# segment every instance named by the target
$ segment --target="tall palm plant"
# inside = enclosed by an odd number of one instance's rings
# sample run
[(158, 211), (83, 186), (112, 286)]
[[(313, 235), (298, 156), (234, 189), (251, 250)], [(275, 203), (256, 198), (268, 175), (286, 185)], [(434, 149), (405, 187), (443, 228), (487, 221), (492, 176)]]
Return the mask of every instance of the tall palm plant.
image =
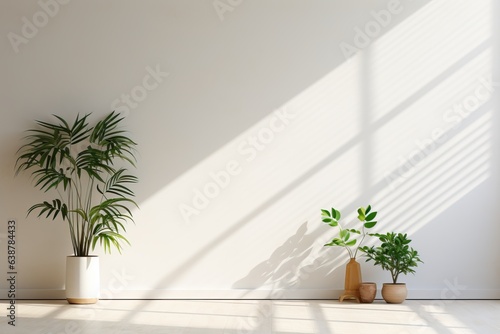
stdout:
[(92, 127), (88, 121), (89, 114), (82, 117), (77, 116), (72, 125), (60, 116), (54, 115), (57, 120), (53, 123), (36, 121), (37, 127), (30, 130), (26, 137), (27, 143), (20, 148), (16, 166), (16, 173), (30, 169), (36, 186), (45, 192), (55, 190), (55, 199), (33, 205), (28, 210), (28, 214), (38, 210), (38, 216), (44, 215), (54, 220), (58, 215), (68, 223), (73, 248), (74, 256), (88, 256), (90, 250), (95, 248), (97, 241), (103, 247), (105, 252), (111, 252), (111, 245), (121, 252), (123, 242), (129, 243), (122, 233), (126, 231), (124, 223), (134, 220), (128, 205), (138, 205), (131, 198), (135, 196), (129, 185), (137, 182), (137, 177), (128, 174), (124, 165), (129, 164), (135, 167), (135, 159), (134, 150), (136, 143), (127, 137), (124, 130), (119, 128), (123, 119), (118, 113), (112, 112)]

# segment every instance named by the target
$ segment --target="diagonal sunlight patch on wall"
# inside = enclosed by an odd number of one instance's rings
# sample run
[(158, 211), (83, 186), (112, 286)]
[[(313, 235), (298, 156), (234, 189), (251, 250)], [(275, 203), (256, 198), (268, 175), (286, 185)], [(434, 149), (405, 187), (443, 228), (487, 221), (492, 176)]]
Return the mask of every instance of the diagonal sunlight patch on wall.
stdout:
[[(169, 267), (182, 267), (187, 259), (201, 249), (206, 249), (202, 256), (196, 256), (197, 271), (212, 272), (213, 264), (204, 259), (210, 250), (210, 257), (224, 258), (226, 249), (241, 249), (241, 257), (246, 257), (246, 250), (252, 249), (252, 258), (264, 260), (276, 249), (276, 242), (270, 236), (282, 235), (283, 243), (296, 232), (297, 223), (303, 222), (302, 205), (291, 209), (288, 204), (279, 204), (286, 188), (317, 165), (327, 156), (340, 160), (331, 171), (338, 175), (348, 175), (356, 170), (351, 167), (359, 164), (358, 156), (354, 151), (350, 152), (353, 139), (358, 132), (359, 101), (356, 97), (359, 87), (358, 65), (356, 60), (341, 66), (291, 100), (285, 105), (271, 114), (185, 173), (154, 196), (142, 203), (137, 219), (159, 228), (165, 223), (177, 238), (169, 238), (166, 253), (183, 246), (186, 239), (198, 239), (197, 246), (187, 250), (185, 254), (169, 259)], [(346, 182), (338, 188), (337, 196), (344, 198), (343, 202), (347, 203), (360, 194), (361, 188), (354, 183)], [(246, 274), (249, 267), (259, 263), (244, 263), (236, 257), (229, 262), (226, 274), (229, 278), (232, 273)], [(211, 238), (200, 238), (195, 235), (213, 236), (215, 231), (223, 231), (233, 225), (232, 237), (214, 244)], [(195, 286), (201, 284), (188, 279), (190, 268), (185, 270), (177, 270), (175, 280), (182, 280), (182, 285)], [(164, 235), (151, 236), (153, 242), (139, 253), (147, 254), (154, 251), (155, 246)], [(272, 217), (265, 212), (266, 204), (271, 198), (274, 202)], [(205, 277), (205, 282), (220, 280), (220, 276), (216, 273)], [(185, 208), (189, 205), (187, 221), (180, 211), (181, 204)], [(344, 145), (346, 154), (331, 155)], [(159, 207), (163, 207), (163, 215), (159, 216), (156, 212)], [(281, 213), (286, 215), (288, 222), (279, 219)], [(158, 277), (162, 277), (163, 268), (157, 268)], [(251, 215), (252, 225), (246, 218)], [(230, 170), (239, 172), (231, 175)], [(136, 275), (141, 280), (141, 272)], [(339, 114), (337, 110), (347, 111)], [(249, 239), (246, 235), (255, 236)]]
[[(156, 289), (253, 289), (273, 287), (275, 282), (292, 282), (283, 272), (315, 264), (321, 269), (308, 275), (300, 288), (341, 289), (343, 272), (334, 270), (343, 264), (341, 252), (323, 248), (322, 244), (332, 237), (333, 232), (319, 220), (319, 208), (335, 205), (340, 209), (368, 204), (359, 202), (361, 198), (371, 198), (389, 226), (411, 228), (405, 223), (400, 225), (404, 210), (411, 209), (419, 201), (439, 197), (443, 211), (489, 176), (488, 154), (477, 155), (488, 149), (490, 120), (483, 108), (487, 99), (476, 106), (477, 111), (452, 131), (449, 139), (419, 165), (419, 173), (393, 190), (384, 177), (399, 167), (398, 155), (406, 156), (415, 149), (415, 139), (425, 138), (433, 128), (443, 125), (443, 112), (468, 95), (491, 68), (491, 54), (488, 49), (490, 31), (484, 29), (482, 21), (477, 24), (477, 31), (467, 30), (467, 36), (475, 43), (452, 43), (453, 56), (431, 48), (441, 39), (445, 44), (447, 35), (440, 33), (432, 43), (421, 48), (416, 44), (442, 25), (434, 11), (444, 14), (444, 9), (433, 2), (377, 40), (370, 51), (357, 55), (328, 74), (236, 138), (232, 140), (143, 203), (136, 220), (148, 222), (150, 230), (160, 232), (148, 236), (148, 243), (137, 246), (127, 260), (140, 264), (142, 257), (154, 254), (165, 258), (161, 265), (144, 271), (137, 269), (133, 274), (137, 282), (154, 282)], [(461, 7), (459, 17), (469, 20), (488, 9), (479, 4), (473, 11)], [(406, 69), (416, 65), (415, 55), (422, 52), (422, 62), (415, 66), (419, 71), (402, 74), (393, 69)], [(424, 185), (431, 185), (403, 203), (399, 199)], [(369, 76), (369, 98), (363, 94), (362, 76)], [(368, 170), (372, 179), (369, 185), (363, 184), (359, 176)], [(366, 140), (370, 140), (373, 152), (371, 157), (364, 156)], [(432, 219), (422, 219), (409, 230), (414, 232)], [(360, 126), (363, 116), (373, 121), (365, 129)], [(410, 47), (402, 42), (394, 43), (404, 36), (413, 43)], [(449, 58), (457, 64), (448, 71)], [(470, 163), (470, 167), (460, 168), (461, 161)], [(441, 178), (447, 167), (452, 173)], [(433, 208), (433, 218), (442, 211)], [(355, 216), (346, 212), (347, 222)], [(143, 289), (152, 289), (149, 283)]]
[[(291, 100), (286, 104), (224, 146), (180, 177), (170, 187), (180, 191), (167, 191), (156, 195), (167, 196), (172, 192), (172, 202), (179, 202), (190, 206), (197, 210), (199, 214), (188, 215), (189, 223), (195, 223), (206, 220), (212, 209), (219, 201), (211, 192), (211, 187), (204, 188), (209, 183), (214, 182), (212, 175), (224, 170), (228, 161), (236, 161), (242, 172), (230, 178), (227, 187), (218, 192), (223, 195), (244, 182), (239, 179), (255, 181), (258, 185), (265, 184), (267, 189), (263, 193), (263, 197), (255, 192), (255, 203), (262, 202), (279, 190), (279, 185), (296, 173), (296, 169), (307, 170), (325, 155), (346, 143), (358, 133), (356, 112), (359, 108), (359, 102), (355, 97), (358, 89), (357, 74), (357, 64), (354, 62), (348, 65), (342, 66)], [(215, 198), (206, 205), (206, 209), (199, 209), (191, 202), (196, 195), (195, 190), (199, 190), (204, 195), (210, 199), (207, 193)], [(278, 173), (268, 173), (269, 164), (286, 167)], [(186, 223), (177, 207), (175, 207), (178, 217), (177, 222), (182, 224)], [(334, 111), (339, 110), (349, 111), (344, 114), (341, 120)], [(252, 209), (242, 204), (240, 214)], [(308, 157), (296, 157), (299, 152), (307, 151)], [(272, 157), (276, 152), (280, 157)], [(251, 168), (252, 173), (244, 173)], [(151, 205), (147, 200), (144, 205)], [(275, 188), (275, 192), (267, 190)]]
[(391, 223), (391, 227), (397, 230), (413, 233), (432, 220), (454, 203), (487, 179), (491, 174), (491, 130), (492, 111), (489, 111), (444, 144), (435, 152), (435, 156), (424, 165), (394, 192), (387, 195), (379, 200), (387, 210), (386, 220)]
[[(372, 90), (374, 119), (378, 119), (415, 93), (452, 64), (458, 61), (469, 52), (491, 37), (492, 33), (491, 28), (490, 3), (484, 1), (466, 1), (457, 3), (453, 1), (435, 1), (431, 2), (372, 44), (373, 83)], [(473, 29), (463, 22), (475, 22)]]
[(409, 97), (413, 102), (402, 111), (397, 113), (387, 121), (379, 124), (384, 127), (376, 128), (376, 151), (382, 154), (375, 164), (374, 177), (377, 183), (385, 178), (389, 184), (401, 175), (394, 175), (392, 169), (404, 165), (407, 160), (411, 159), (414, 153), (432, 151), (433, 146), (439, 145), (441, 134), (458, 125), (469, 116), (490, 100), (495, 89), (494, 83), (491, 82), (492, 51), (490, 47), (478, 54), (437, 84), (433, 85), (432, 89), (422, 94), (417, 92), (418, 98)]
[[(397, 228), (414, 233), (490, 176), (489, 154), (491, 137), (486, 126), (492, 122), (491, 118), (486, 118), (484, 107), (490, 101), (495, 89), (495, 84), (491, 82), (492, 65), (490, 3), (486, 1), (475, 3), (463, 3), (453, 6), (445, 1), (431, 3), (374, 43), (371, 62), (374, 94), (373, 111), (377, 117), (375, 143), (378, 157), (375, 161), (374, 177), (379, 190), (374, 197), (386, 214), (383, 219), (390, 225), (385, 228)], [(448, 164), (458, 156), (464, 158), (452, 166)], [(471, 20), (477, 22), (473, 27), (462, 24)], [(463, 174), (471, 166), (476, 166), (474, 172)], [(469, 131), (474, 128), (481, 132), (472, 136)], [(446, 150), (448, 160), (439, 159)], [(464, 162), (475, 157), (469, 166)], [(445, 28), (436, 31), (436, 24)], [(474, 143), (469, 140), (480, 134)], [(465, 152), (470, 152), (469, 156), (461, 156)], [(419, 211), (412, 219), (407, 218)], [(450, 152), (455, 152), (456, 156), (450, 156)], [(423, 218), (422, 212), (427, 213)]]
[[(450, 136), (479, 114), (482, 107), (489, 102), (495, 88), (491, 80), (491, 67), (492, 57), (491, 50), (488, 49), (462, 67), (462, 68), (406, 109), (404, 113), (393, 119), (382, 128), (378, 130), (376, 138), (377, 151), (381, 155), (375, 166), (375, 177), (377, 181), (385, 183), (388, 187), (380, 194), (384, 197), (391, 198), (400, 198), (407, 188), (399, 189), (400, 185), (405, 183), (411, 175), (434, 159), (436, 151), (440, 149)], [(428, 127), (427, 123), (433, 125)], [(401, 126), (407, 124), (412, 126)]]

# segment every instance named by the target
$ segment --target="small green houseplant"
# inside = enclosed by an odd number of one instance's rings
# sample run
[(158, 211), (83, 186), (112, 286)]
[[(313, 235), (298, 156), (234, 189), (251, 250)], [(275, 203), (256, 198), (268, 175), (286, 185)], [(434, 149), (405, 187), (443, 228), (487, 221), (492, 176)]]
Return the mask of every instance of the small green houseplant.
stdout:
[[(339, 210), (332, 208), (329, 210), (322, 209), (322, 221), (332, 227), (338, 227), (339, 231), (338, 237), (333, 238), (332, 241), (323, 246), (336, 246), (343, 247), (347, 251), (350, 258), (356, 260), (359, 248), (367, 235), (366, 230), (374, 227), (378, 222), (374, 220), (376, 217), (378, 212), (372, 210), (371, 204), (365, 208), (363, 207), (358, 208), (357, 212), (358, 214), (357, 218), (362, 223), (361, 230), (357, 229), (353, 229), (343, 228), (340, 222), (341, 214)], [(357, 235), (361, 237), (361, 239), (358, 244), (358, 237), (354, 236)]]
[(368, 234), (366, 230), (374, 227), (377, 223), (375, 219), (377, 215), (377, 211), (373, 211), (370, 204), (366, 208), (362, 207), (358, 208), (357, 212), (358, 214), (357, 218), (362, 224), (361, 229), (347, 228), (342, 227), (340, 222), (341, 214), (339, 210), (332, 208), (329, 210), (321, 209), (322, 221), (332, 227), (337, 227), (339, 231), (338, 236), (323, 246), (336, 246), (344, 248), (348, 253), (350, 260), (347, 264), (345, 274), (345, 287), (344, 292), (340, 297), (341, 302), (345, 299), (355, 299), (360, 301), (360, 297), (359, 288), (362, 282), (361, 269), (359, 264), (356, 260), (359, 248)]
[(61, 117), (54, 114), (55, 122), (37, 121), (35, 128), (29, 130), (25, 139), (27, 143), (20, 148), (16, 166), (17, 172), (30, 171), (36, 187), (56, 197), (31, 206), (28, 210), (28, 214), (37, 211), (38, 215), (55, 220), (58, 216), (68, 224), (73, 251), (73, 257), (88, 259), (97, 242), (102, 246), (105, 252), (111, 252), (112, 245), (121, 253), (122, 242), (129, 243), (123, 234), (126, 230), (125, 223), (133, 220), (129, 205), (138, 206), (133, 199), (134, 194), (129, 185), (137, 182), (137, 177), (129, 174), (124, 166), (128, 164), (134, 166), (135, 162), (134, 150), (136, 145), (120, 127), (123, 118), (118, 113), (112, 112), (93, 126), (89, 124), (89, 114), (82, 117), (78, 116), (71, 124)]
[(372, 234), (378, 238), (381, 243), (381, 245), (368, 247), (368, 246), (361, 247), (360, 249), (367, 257), (366, 261), (374, 261), (374, 265), (380, 265), (382, 269), (390, 272), (392, 279), (392, 283), (384, 283), (382, 294), (383, 298), (389, 303), (401, 303), (406, 299), (407, 291), (405, 283), (398, 283), (398, 279), (400, 274), (408, 275), (409, 273), (414, 274), (419, 262), (422, 262), (417, 251), (410, 247), (411, 239), (408, 239), (407, 234), (389, 232), (385, 234)]

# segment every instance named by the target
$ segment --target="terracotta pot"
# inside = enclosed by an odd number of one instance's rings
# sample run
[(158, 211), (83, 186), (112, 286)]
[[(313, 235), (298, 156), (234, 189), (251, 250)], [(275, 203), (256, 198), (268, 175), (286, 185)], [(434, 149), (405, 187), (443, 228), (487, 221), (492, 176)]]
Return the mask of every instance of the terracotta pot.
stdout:
[(68, 256), (66, 262), (66, 299), (71, 304), (92, 304), (97, 302), (99, 298), (100, 288), (99, 263), (99, 258), (96, 256), (81, 257), (73, 256)]
[(404, 283), (384, 283), (383, 285), (382, 292), (382, 296), (387, 303), (391, 303), (398, 304), (404, 302), (407, 296), (407, 291), (406, 284)]
[(356, 299), (359, 303), (360, 299), (359, 288), (362, 281), (361, 274), (360, 264), (353, 257), (349, 261), (346, 266), (345, 279), (345, 288), (344, 292), (339, 299), (341, 303), (345, 299)]
[(360, 295), (360, 301), (363, 303), (372, 303), (376, 297), (377, 289), (376, 283), (372, 282), (362, 282), (360, 285), (359, 291)]

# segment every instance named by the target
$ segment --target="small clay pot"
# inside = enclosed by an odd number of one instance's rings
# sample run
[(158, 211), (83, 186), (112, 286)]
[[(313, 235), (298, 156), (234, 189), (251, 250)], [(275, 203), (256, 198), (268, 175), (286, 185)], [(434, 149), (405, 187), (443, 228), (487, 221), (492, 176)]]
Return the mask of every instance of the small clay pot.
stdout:
[(376, 283), (372, 282), (362, 282), (360, 285), (359, 289), (360, 297), (360, 301), (363, 303), (372, 303), (376, 297), (377, 289)]

